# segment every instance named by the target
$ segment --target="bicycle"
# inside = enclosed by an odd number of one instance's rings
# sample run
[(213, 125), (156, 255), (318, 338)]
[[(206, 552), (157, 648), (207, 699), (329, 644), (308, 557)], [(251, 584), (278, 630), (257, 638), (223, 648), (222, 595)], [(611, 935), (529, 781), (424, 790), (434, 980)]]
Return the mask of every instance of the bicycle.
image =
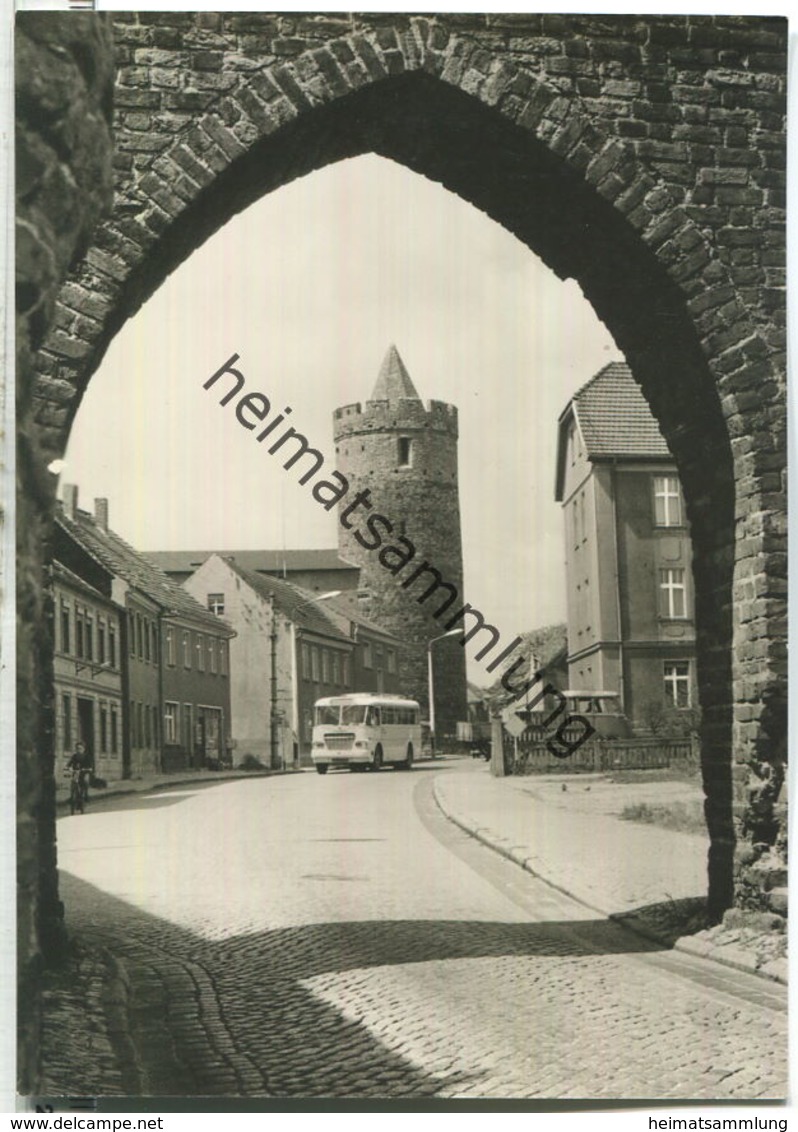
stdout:
[(88, 799), (88, 793), (85, 770), (76, 768), (66, 772), (71, 775), (70, 786), (70, 797), (69, 802), (71, 815), (75, 815), (76, 811), (82, 814), (85, 810), (85, 806)]

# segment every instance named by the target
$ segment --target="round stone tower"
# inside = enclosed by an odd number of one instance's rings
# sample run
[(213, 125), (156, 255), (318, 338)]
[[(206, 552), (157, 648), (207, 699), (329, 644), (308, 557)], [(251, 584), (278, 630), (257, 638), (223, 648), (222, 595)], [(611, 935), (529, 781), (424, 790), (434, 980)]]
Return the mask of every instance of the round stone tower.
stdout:
[[(403, 647), (397, 649), (402, 693), (420, 701), (423, 718), (433, 718), (437, 740), (456, 735), (456, 722), (467, 719), (466, 655), (459, 636), (442, 636), (452, 629), (463, 628), (463, 619), (455, 617), (464, 604), (462, 554), (457, 465), (457, 408), (441, 401), (422, 403), (395, 346), (389, 347), (370, 400), (338, 408), (334, 414), (334, 434), (338, 469), (351, 485), (339, 508), (339, 546), (341, 556), (361, 567), (359, 594), (363, 614), (396, 637)], [(430, 715), (428, 687), (431, 655), (435, 716)], [(356, 511), (347, 512), (358, 492), (365, 493)]]

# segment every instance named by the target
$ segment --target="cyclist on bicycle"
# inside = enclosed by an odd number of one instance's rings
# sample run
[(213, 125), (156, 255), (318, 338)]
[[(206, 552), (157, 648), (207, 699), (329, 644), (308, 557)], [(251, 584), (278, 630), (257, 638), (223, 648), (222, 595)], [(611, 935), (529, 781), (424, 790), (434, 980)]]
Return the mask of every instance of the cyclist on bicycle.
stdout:
[(84, 801), (88, 800), (88, 781), (91, 771), (91, 760), (83, 743), (78, 741), (75, 751), (66, 764), (65, 773), (70, 773), (77, 776)]

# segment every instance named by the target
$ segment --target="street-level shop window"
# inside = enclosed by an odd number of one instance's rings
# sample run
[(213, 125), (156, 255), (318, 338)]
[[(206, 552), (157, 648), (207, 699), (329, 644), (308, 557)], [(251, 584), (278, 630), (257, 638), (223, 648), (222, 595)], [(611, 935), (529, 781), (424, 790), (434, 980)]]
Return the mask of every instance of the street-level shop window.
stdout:
[(666, 701), (677, 708), (689, 708), (691, 704), (690, 673), (690, 663), (686, 661), (679, 661), (675, 662), (664, 662), (664, 687)]
[(173, 744), (177, 742), (178, 712), (178, 703), (166, 702), (164, 706), (164, 739), (166, 743)]
[(654, 476), (654, 494), (655, 524), (659, 526), (670, 527), (682, 525), (682, 510), (681, 495), (678, 477), (672, 475)]

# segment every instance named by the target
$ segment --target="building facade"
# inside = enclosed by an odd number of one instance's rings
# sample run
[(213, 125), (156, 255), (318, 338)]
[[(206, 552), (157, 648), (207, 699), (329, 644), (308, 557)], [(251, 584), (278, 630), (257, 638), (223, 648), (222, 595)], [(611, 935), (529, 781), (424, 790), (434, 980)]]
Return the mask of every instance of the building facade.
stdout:
[[(114, 651), (118, 644), (121, 697), (121, 777), (139, 777), (145, 774), (194, 767), (215, 767), (228, 761), (231, 728), (228, 641), (234, 634), (226, 622), (205, 609), (109, 527), (107, 500), (96, 500), (94, 515), (78, 508), (77, 487), (66, 485), (55, 528), (54, 560), (93, 587), (118, 610), (118, 621), (114, 627)], [(109, 653), (111, 626), (105, 613), (102, 638), (92, 614), (92, 633), (87, 635), (85, 615), (82, 623), (82, 647)], [(84, 717), (78, 717), (79, 728), (88, 733), (88, 709), (83, 706)], [(98, 735), (103, 736), (102, 713), (98, 714)]]
[(398, 691), (398, 641), (358, 616), (346, 593), (304, 591), (286, 581), (242, 568), (236, 559), (213, 554), (183, 584), (186, 590), (211, 613), (229, 622), (236, 634), (230, 645), (233, 762), (238, 766), (249, 754), (267, 766), (284, 766), (310, 759), (314, 703), (320, 697), (373, 690)]
[(559, 419), (556, 491), (564, 515), (568, 609), (568, 678), (570, 689), (617, 692), (623, 710), (636, 731), (658, 730), (669, 719), (674, 723), (696, 707), (695, 627), (690, 533), (676, 467), (636, 381), (625, 363), (610, 363), (573, 397)]
[(79, 741), (83, 743), (97, 776), (109, 781), (123, 778), (123, 692), (121, 630), (122, 611), (111, 598), (56, 560), (52, 568), (52, 589), (54, 616), (55, 771), (58, 780)]
[[(461, 640), (444, 636), (445, 622), (463, 607), (463, 573), (457, 461), (458, 424), (456, 407), (439, 401), (422, 402), (395, 347), (389, 348), (369, 401), (341, 406), (334, 413), (334, 436), (338, 471), (351, 487), (340, 505), (339, 552), (342, 558), (360, 565), (360, 587), (365, 616), (403, 643), (399, 658), (401, 693), (421, 702), (423, 716), (430, 718), (429, 685), (433, 683), (434, 715), (438, 737), (456, 736), (458, 721), (467, 720), (465, 652)], [(356, 493), (368, 493), (357, 518), (348, 511)]]

